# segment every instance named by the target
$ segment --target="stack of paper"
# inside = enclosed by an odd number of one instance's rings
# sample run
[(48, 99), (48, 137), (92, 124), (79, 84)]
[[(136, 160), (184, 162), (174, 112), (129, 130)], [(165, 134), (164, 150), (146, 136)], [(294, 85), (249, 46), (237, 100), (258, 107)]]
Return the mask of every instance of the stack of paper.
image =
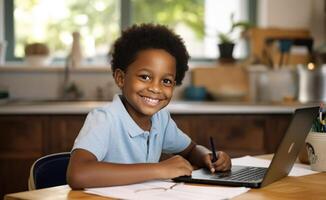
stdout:
[(142, 183), (123, 186), (119, 186), (98, 188), (94, 188), (86, 189), (85, 192), (88, 193), (95, 194), (103, 196), (108, 197), (123, 199), (152, 199), (159, 200), (168, 199), (189, 200), (193, 199), (195, 200), (202, 199), (213, 200), (229, 199), (244, 193), (248, 191), (250, 188), (240, 187), (229, 187), (207, 186), (188, 185), (166, 181), (151, 181)]

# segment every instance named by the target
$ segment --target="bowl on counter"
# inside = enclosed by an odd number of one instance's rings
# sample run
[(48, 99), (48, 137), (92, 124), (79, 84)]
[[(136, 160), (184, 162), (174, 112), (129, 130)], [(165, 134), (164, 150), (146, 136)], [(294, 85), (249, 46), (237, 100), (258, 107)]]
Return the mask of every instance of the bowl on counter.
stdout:
[(235, 88), (231, 88), (232, 87), (228, 88), (223, 88), (209, 89), (208, 91), (210, 95), (211, 95), (214, 100), (219, 101), (244, 101), (247, 95), (247, 92), (243, 90)]
[(207, 92), (205, 88), (206, 87), (196, 86), (191, 85), (191, 86), (186, 87), (184, 93), (184, 97), (185, 95), (186, 100), (197, 101), (203, 101), (205, 100), (207, 95)]
[(48, 66), (50, 64), (51, 60), (50, 56), (42, 55), (30, 55), (25, 57), (25, 64), (26, 64), (32, 67), (44, 66)]

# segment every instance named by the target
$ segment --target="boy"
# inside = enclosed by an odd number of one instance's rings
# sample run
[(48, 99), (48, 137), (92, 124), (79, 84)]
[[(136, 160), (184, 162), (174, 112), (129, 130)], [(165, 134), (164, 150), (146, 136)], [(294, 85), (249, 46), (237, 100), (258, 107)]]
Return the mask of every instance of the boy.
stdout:
[[(75, 189), (129, 184), (156, 179), (168, 179), (191, 174), (193, 169), (191, 164), (200, 167), (206, 167), (212, 171), (219, 170), (223, 171), (231, 169), (231, 162), (229, 156), (223, 152), (218, 152), (218, 161), (211, 163), (212, 156), (210, 151), (204, 147), (196, 144), (178, 128), (164, 107), (170, 102), (175, 85), (180, 85), (188, 68), (189, 55), (181, 38), (164, 26), (148, 24), (143, 24), (138, 26), (136, 25), (123, 32), (121, 36), (115, 43), (111, 63), (113, 75), (116, 83), (123, 94), (115, 96), (112, 104), (95, 109), (89, 113), (84, 125), (75, 141), (67, 173), (67, 180), (70, 186)], [(162, 152), (175, 154), (173, 158), (158, 162)]]

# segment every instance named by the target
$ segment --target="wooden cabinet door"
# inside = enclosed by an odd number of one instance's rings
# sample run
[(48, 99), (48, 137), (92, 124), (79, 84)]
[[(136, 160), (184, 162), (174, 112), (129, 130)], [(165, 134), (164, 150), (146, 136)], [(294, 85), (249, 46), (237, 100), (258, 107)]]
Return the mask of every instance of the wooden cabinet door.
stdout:
[(205, 116), (201, 116), (201, 120), (202, 124), (200, 125), (197, 130), (202, 137), (200, 138), (199, 142), (204, 145), (209, 146), (208, 139), (210, 135), (214, 138), (216, 149), (221, 150), (231, 150), (238, 151), (264, 153), (264, 119), (260, 117), (254, 116), (235, 116), (223, 115), (221, 116), (213, 116), (209, 117)]
[(225, 151), (232, 157), (237, 157), (247, 155), (254, 155), (268, 153), (273, 153), (276, 149), (277, 146), (286, 130), (291, 118), (291, 115), (255, 115), (257, 114), (249, 115), (250, 114), (242, 115), (217, 114), (207, 115), (179, 115), (175, 114), (171, 116), (176, 122), (179, 128), (191, 137), (196, 143), (210, 148), (209, 141), (210, 135), (214, 138), (216, 149)]
[(85, 117), (86, 119), (86, 115), (55, 115), (50, 117), (49, 124), (49, 131), (47, 134), (47, 138), (45, 146), (46, 146), (48, 154), (52, 153), (70, 151), (77, 136), (84, 123)]
[(238, 115), (234, 116), (228, 115), (193, 115), (189, 116), (179, 115), (174, 115), (173, 117), (181, 130), (188, 134), (196, 143), (210, 148), (209, 137), (213, 136), (217, 151), (218, 150), (226, 151), (233, 157), (251, 154), (260, 154), (265, 153), (264, 144), (264, 137), (265, 121), (264, 117), (258, 116), (244, 116)]
[(292, 114), (276, 114), (272, 115), (266, 116), (266, 123), (265, 132), (266, 132), (264, 141), (264, 145), (267, 151), (267, 153), (274, 153), (276, 150), (280, 142), (284, 135), (284, 134), (287, 130), (292, 118)]
[(6, 115), (2, 115), (0, 118), (0, 174), (1, 178), (0, 185), (0, 198), (7, 193), (23, 191), (28, 189), (27, 181), (29, 176), (29, 171), (32, 164), (35, 160), (43, 155), (43, 133), (46, 129), (46, 118), (34, 115), (22, 115), (18, 116)]

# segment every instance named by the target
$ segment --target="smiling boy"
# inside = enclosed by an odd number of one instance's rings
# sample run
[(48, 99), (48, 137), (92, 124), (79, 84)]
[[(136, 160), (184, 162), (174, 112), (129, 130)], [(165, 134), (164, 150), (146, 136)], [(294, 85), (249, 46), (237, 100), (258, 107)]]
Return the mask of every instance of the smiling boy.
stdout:
[[(201, 145), (197, 145), (184, 133), (179, 129), (165, 108), (171, 100), (175, 86), (180, 85), (188, 68), (189, 55), (181, 38), (163, 25), (142, 24), (133, 26), (122, 33), (121, 37), (115, 42), (111, 63), (113, 75), (116, 83), (121, 90), (121, 94), (115, 96), (111, 104), (95, 109), (89, 113), (84, 125), (75, 141), (67, 173), (67, 180), (72, 189), (130, 184), (149, 180), (174, 178), (179, 176), (190, 175), (193, 169), (192, 165), (209, 168), (212, 172), (218, 170), (224, 171), (230, 169), (231, 163), (229, 156), (223, 152), (218, 152), (219, 159), (215, 162), (211, 162), (212, 156), (210, 151)], [(176, 155), (164, 161), (159, 161), (162, 152)]]

